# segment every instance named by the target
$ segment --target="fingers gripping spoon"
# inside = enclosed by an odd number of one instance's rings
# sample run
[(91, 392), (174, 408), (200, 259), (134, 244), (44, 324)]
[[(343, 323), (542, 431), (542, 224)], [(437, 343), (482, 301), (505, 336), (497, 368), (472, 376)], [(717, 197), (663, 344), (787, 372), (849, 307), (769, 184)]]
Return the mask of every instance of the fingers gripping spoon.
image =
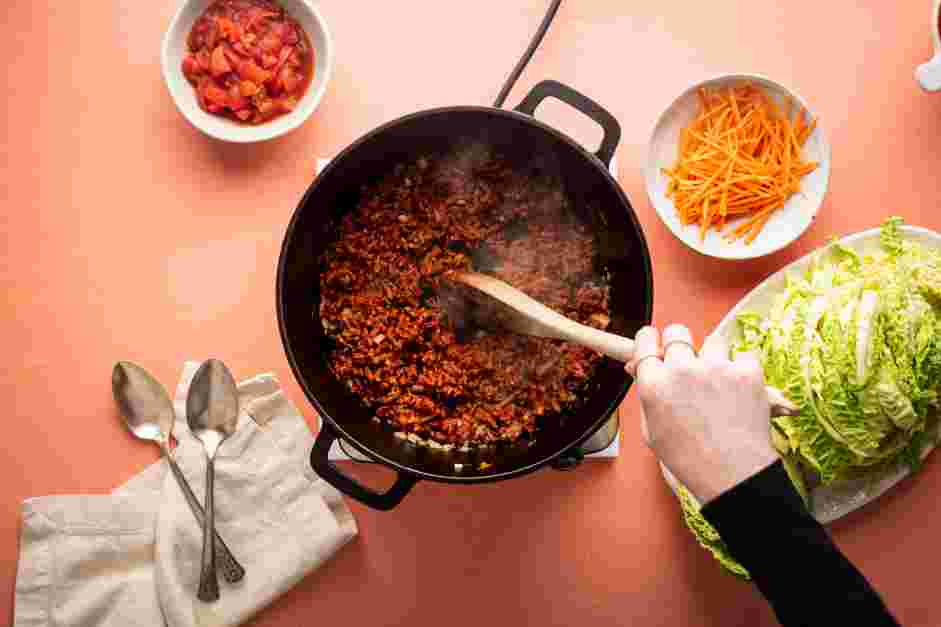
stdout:
[[(199, 525), (203, 527), (205, 515), (202, 507), (174, 458), (170, 443), (174, 420), (174, 411), (171, 401), (164, 388), (151, 374), (141, 367), (130, 362), (123, 361), (115, 364), (112, 375), (112, 389), (114, 398), (130, 431), (140, 439), (154, 441), (159, 445), (175, 479), (182, 491), (188, 505)], [(222, 574), (227, 583), (237, 583), (244, 578), (245, 570), (235, 558), (221, 537), (214, 530), (214, 542)]]
[(215, 601), (220, 597), (215, 569), (216, 554), (212, 536), (214, 520), (214, 459), (219, 446), (224, 440), (235, 432), (238, 415), (238, 400), (235, 382), (230, 372), (221, 361), (210, 359), (202, 364), (193, 378), (186, 401), (187, 422), (191, 431), (203, 444), (207, 457), (205, 502), (206, 518), (204, 525), (201, 571), (197, 597), (204, 602)]

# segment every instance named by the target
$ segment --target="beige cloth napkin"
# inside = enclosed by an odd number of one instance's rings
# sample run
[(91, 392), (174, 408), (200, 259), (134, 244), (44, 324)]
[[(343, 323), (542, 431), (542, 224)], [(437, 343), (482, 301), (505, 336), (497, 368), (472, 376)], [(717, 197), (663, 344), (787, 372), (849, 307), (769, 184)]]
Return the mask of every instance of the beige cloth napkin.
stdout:
[[(339, 493), (314, 474), (307, 459), (314, 439), (304, 419), (281, 391), (273, 375), (260, 375), (239, 385), (241, 412), (237, 433), (223, 443), (217, 454), (215, 486), (216, 528), (247, 572), (243, 581), (233, 586), (220, 577), (221, 600), (209, 605), (196, 600), (202, 533), (164, 460), (155, 463), (109, 495), (39, 497), (24, 501), (15, 601), (14, 627), (123, 626), (217, 627), (237, 625), (257, 612), (322, 564), (357, 533), (356, 523)], [(199, 363), (186, 362), (176, 396), (176, 458), (199, 499), (204, 495), (205, 460), (201, 445), (185, 428), (185, 396)]]

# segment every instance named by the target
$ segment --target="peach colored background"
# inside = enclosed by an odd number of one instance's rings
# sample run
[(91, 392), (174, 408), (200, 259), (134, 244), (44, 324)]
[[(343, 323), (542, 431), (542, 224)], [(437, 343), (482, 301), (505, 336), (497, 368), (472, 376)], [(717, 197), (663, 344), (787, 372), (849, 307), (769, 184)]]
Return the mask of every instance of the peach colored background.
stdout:
[[(7, 304), (1, 322), (0, 396), (4, 402), (0, 484), (0, 616), (10, 616), (16, 564), (19, 503), (31, 495), (107, 491), (156, 459), (156, 449), (131, 439), (117, 421), (108, 382), (114, 360), (136, 359), (172, 388), (184, 358), (220, 357), (241, 377), (274, 369), (303, 411), (311, 411), (289, 373), (276, 330), (273, 279), (282, 232), (321, 155), (331, 155), (365, 131), (400, 114), (436, 105), (489, 103), (542, 15), (546, 0), (511, 0), (366, 2), (324, 0), (321, 5), (335, 36), (338, 65), (326, 98), (314, 118), (294, 134), (262, 146), (227, 146), (200, 135), (176, 112), (159, 75), (159, 42), (176, 2), (12, 0), (0, 8), (8, 32), (0, 41), (0, 58), (5, 59), (0, 285)], [(748, 289), (774, 270), (837, 234), (871, 227), (892, 212), (924, 227), (941, 228), (941, 97), (921, 94), (912, 77), (913, 67), (930, 57), (929, 0), (672, 1), (569, 0), (508, 103), (515, 104), (532, 83), (550, 77), (569, 83), (607, 106), (621, 122), (620, 179), (647, 231), (656, 271), (656, 322), (686, 321), (701, 338)], [(683, 529), (675, 504), (638, 436), (636, 399), (631, 395), (623, 410), (623, 456), (614, 464), (587, 464), (576, 473), (541, 472), (512, 482), (461, 489), (424, 482), (392, 513), (374, 513), (355, 504), (361, 538), (251, 623), (256, 627), (314, 620), (323, 625), (495, 625), (771, 625), (774, 618), (754, 589), (721, 574)], [(691, 81), (724, 71), (762, 72), (799, 90), (816, 109), (834, 144), (832, 187), (817, 222), (799, 243), (768, 259), (735, 265), (699, 257), (679, 245), (658, 221), (644, 194), (641, 172), (645, 141), (658, 112)], [(937, 453), (919, 477), (835, 526), (835, 537), (907, 626), (937, 625), (941, 467)], [(552, 109), (550, 117), (581, 137), (585, 127)], [(358, 471), (375, 481), (379, 470)]]

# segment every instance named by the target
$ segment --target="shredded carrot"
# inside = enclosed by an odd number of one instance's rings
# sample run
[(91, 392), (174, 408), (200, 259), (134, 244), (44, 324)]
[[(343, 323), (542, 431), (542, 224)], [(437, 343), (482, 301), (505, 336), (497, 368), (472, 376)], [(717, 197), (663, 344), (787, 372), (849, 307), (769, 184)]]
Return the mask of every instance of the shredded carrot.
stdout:
[(667, 196), (673, 200), (683, 225), (698, 225), (702, 240), (711, 228), (722, 232), (729, 226), (724, 236), (731, 241), (742, 239), (748, 245), (756, 239), (772, 215), (783, 206), (792, 195), (800, 191), (800, 178), (817, 169), (818, 163), (802, 160), (802, 148), (816, 127), (816, 120), (807, 120), (808, 112), (788, 101), (782, 109), (762, 90), (750, 84), (743, 84), (733, 88), (713, 91), (703, 89), (698, 92), (700, 114), (680, 133), (679, 154), (675, 167), (662, 170), (668, 178)]

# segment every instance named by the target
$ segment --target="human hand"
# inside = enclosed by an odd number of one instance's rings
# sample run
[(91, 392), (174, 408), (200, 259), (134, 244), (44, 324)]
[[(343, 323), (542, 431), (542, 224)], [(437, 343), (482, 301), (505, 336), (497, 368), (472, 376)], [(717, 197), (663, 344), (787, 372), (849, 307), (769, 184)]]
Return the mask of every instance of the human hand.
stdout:
[(671, 325), (664, 330), (662, 354), (660, 332), (652, 327), (645, 327), (636, 336), (635, 358), (626, 368), (635, 375), (642, 408), (641, 425), (644, 438), (657, 457), (700, 502), (704, 504), (773, 463), (778, 457), (770, 442), (771, 403), (764, 384), (762, 367), (756, 355), (743, 352), (730, 361), (728, 345), (716, 335), (710, 338), (696, 356), (690, 331), (683, 325)]

